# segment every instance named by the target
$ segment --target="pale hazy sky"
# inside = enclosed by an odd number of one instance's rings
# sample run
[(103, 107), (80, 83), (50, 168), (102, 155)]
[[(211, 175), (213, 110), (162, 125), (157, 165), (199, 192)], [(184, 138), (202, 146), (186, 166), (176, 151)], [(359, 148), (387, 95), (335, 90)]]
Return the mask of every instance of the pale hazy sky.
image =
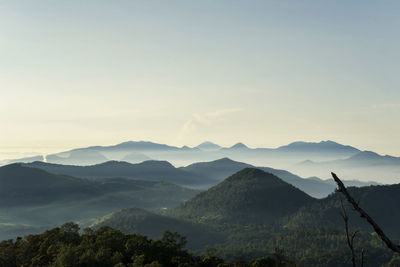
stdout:
[(300, 0), (252, 1), (183, 1), (100, 1), (0, 0), (0, 159), (17, 152), (51, 152), (91, 145), (107, 145), (129, 140), (148, 140), (175, 145), (196, 145), (206, 139), (226, 146), (241, 141), (253, 147), (274, 147), (298, 140), (311, 141), (332, 140), (385, 154), (400, 155), (400, 49), (400, 1), (304, 1)]

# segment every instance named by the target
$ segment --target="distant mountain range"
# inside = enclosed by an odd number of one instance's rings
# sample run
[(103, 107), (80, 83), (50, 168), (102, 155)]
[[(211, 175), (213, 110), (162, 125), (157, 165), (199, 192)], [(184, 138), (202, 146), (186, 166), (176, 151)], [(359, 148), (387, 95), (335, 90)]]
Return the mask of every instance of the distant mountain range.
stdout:
[(361, 151), (348, 158), (330, 161), (320, 162), (314, 162), (310, 160), (305, 161), (300, 163), (301, 164), (309, 166), (314, 165), (318, 165), (322, 166), (325, 165), (329, 166), (330, 165), (334, 165), (348, 167), (352, 168), (370, 166), (370, 167), (387, 166), (400, 166), (400, 157), (395, 157), (387, 155), (383, 156), (371, 151)]
[(327, 161), (313, 161), (309, 160), (303, 161), (296, 165), (292, 166), (291, 170), (304, 175), (312, 175), (324, 177), (325, 170), (333, 170), (347, 179), (357, 179), (378, 181), (382, 183), (396, 183), (400, 182), (400, 157), (395, 157), (387, 155), (383, 156), (371, 151), (361, 151), (345, 159), (339, 159)]
[(288, 145), (282, 146), (277, 148), (277, 150), (295, 153), (324, 153), (329, 154), (348, 155), (355, 154), (361, 151), (360, 150), (351, 146), (346, 145), (342, 145), (338, 143), (331, 141), (322, 141), (318, 143), (310, 142), (294, 142)]
[(178, 147), (144, 141), (131, 141), (109, 146), (95, 146), (75, 149), (45, 156), (40, 155), (33, 157), (0, 161), (4, 165), (17, 162), (24, 162), (43, 161), (56, 164), (85, 166), (99, 164), (110, 161), (125, 161), (131, 163), (139, 163), (150, 160), (167, 161), (177, 166), (186, 166), (198, 162), (211, 161), (222, 158), (230, 158), (236, 161), (245, 162), (252, 166), (266, 166), (276, 169), (284, 169), (305, 177), (311, 177), (315, 176), (327, 179), (331, 170), (339, 173), (348, 180), (376, 181), (382, 183), (395, 183), (400, 181), (400, 157), (382, 156), (372, 151), (362, 151), (354, 147), (337, 143), (332, 141), (310, 142), (296, 142), (276, 148), (251, 148), (240, 142), (230, 147), (224, 147), (208, 141), (193, 147), (184, 146)]
[[(204, 142), (195, 147), (196, 148), (200, 150), (207, 151), (211, 151), (209, 150), (213, 151), (220, 150), (222, 147), (218, 145), (208, 141), (207, 141), (205, 142)], [(188, 147), (187, 147), (187, 148), (191, 149)]]
[[(251, 148), (240, 142), (230, 147), (223, 147), (208, 141), (192, 148), (187, 146), (181, 147), (169, 146), (164, 144), (160, 144), (144, 141), (130, 141), (111, 146), (95, 146), (84, 148), (80, 148), (55, 154), (47, 155), (46, 160), (51, 163), (58, 163), (82, 165), (101, 163), (108, 160), (120, 160), (128, 155), (133, 153), (137, 155), (141, 155), (140, 160), (144, 157), (147, 159), (159, 159), (160, 156), (174, 158), (183, 154), (187, 154), (192, 157), (196, 156), (200, 157), (209, 154), (210, 157), (215, 154), (221, 157), (225, 154), (229, 158), (229, 152), (242, 152), (251, 153), (257, 156), (266, 155), (274, 155), (290, 153), (292, 158), (296, 153), (305, 154), (314, 157), (334, 158), (341, 157), (348, 157), (360, 151), (357, 149), (349, 146), (345, 146), (331, 141), (323, 141), (318, 143), (306, 142), (295, 142), (288, 145), (279, 147), (275, 149), (271, 148)], [(21, 162), (26, 162), (30, 158), (20, 159)], [(169, 160), (169, 158), (164, 158), (164, 160)]]

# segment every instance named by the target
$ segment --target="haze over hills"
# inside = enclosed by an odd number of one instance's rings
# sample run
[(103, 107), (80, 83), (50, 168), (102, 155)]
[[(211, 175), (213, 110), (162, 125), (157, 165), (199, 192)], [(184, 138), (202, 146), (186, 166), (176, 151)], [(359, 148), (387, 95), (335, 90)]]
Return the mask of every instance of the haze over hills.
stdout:
[(229, 148), (230, 149), (238, 149), (240, 150), (251, 149), (248, 147), (244, 144), (240, 142), (238, 143), (237, 143)]
[[(251, 148), (242, 143), (238, 143), (230, 147), (222, 147), (211, 142), (205, 142), (195, 147), (178, 147), (142, 141), (130, 141), (111, 146), (95, 146), (76, 149), (46, 156), (46, 162), (68, 165), (90, 165), (103, 163), (112, 160), (139, 163), (146, 160), (168, 161), (177, 166), (184, 166), (203, 161), (210, 161), (226, 157), (246, 163), (252, 166), (266, 166), (276, 169), (283, 169), (307, 177), (317, 176), (325, 179), (329, 178), (330, 170), (339, 173), (347, 180), (375, 181), (382, 183), (397, 183), (400, 178), (400, 158), (389, 156), (382, 156), (376, 153), (368, 151), (361, 151), (354, 147), (337, 143), (332, 141), (310, 142), (296, 142), (276, 148)], [(31, 162), (36, 159), (43, 160), (42, 158), (23, 158), (20, 162)], [(12, 161), (3, 161), (4, 164)]]
[(335, 153), (339, 156), (345, 156), (352, 155), (361, 151), (354, 147), (346, 145), (342, 145), (338, 143), (329, 140), (327, 141), (322, 141), (318, 143), (308, 142), (303, 142), (299, 141), (283, 146), (278, 147), (277, 150), (282, 151), (289, 151), (295, 153), (325, 153), (329, 155)]
[(181, 168), (189, 172), (213, 178), (217, 181), (221, 181), (227, 177), (245, 168), (255, 168), (274, 174), (286, 182), (291, 184), (310, 195), (311, 196), (319, 198), (324, 197), (333, 192), (335, 188), (335, 185), (320, 179), (308, 179), (302, 178), (287, 171), (265, 167), (258, 167), (245, 163), (234, 161), (228, 158), (224, 158), (215, 161), (195, 163)]
[(11, 238), (13, 233), (19, 230), (35, 232), (39, 229), (60, 224), (69, 221), (78, 221), (83, 222), (92, 220), (109, 213), (124, 208), (139, 207), (154, 210), (173, 207), (195, 195), (198, 191), (159, 181), (152, 181), (132, 180), (121, 178), (109, 178), (92, 180), (77, 178), (70, 176), (50, 173), (40, 169), (23, 166), (19, 164), (12, 164), (0, 168), (0, 220), (0, 239)]
[(139, 153), (131, 153), (129, 154), (128, 154), (121, 159), (123, 161), (131, 163), (139, 163), (145, 161), (150, 160), (152, 159), (143, 154)]
[[(323, 141), (318, 143), (306, 142), (295, 142), (288, 145), (275, 148), (249, 148), (244, 144), (239, 142), (230, 147), (222, 147), (209, 141), (204, 142), (193, 148), (186, 146), (180, 148), (178, 147), (144, 141), (128, 141), (116, 145), (106, 146), (93, 146), (85, 148), (79, 148), (54, 154), (48, 155), (48, 161), (51, 162), (53, 157), (58, 156), (53, 160), (74, 159), (78, 160), (81, 156), (84, 160), (86, 155), (87, 158), (93, 157), (96, 161), (96, 152), (108, 159), (119, 160), (130, 153), (138, 153), (143, 154), (153, 159), (158, 159), (152, 156), (169, 155), (174, 156), (175, 153), (184, 152), (199, 153), (198, 157), (205, 154), (213, 155), (216, 151), (220, 158), (225, 153), (237, 150), (245, 150), (259, 156), (263, 154), (267, 156), (271, 153), (277, 152), (281, 153), (290, 152), (294, 157), (293, 152), (307, 154), (311, 157), (337, 158), (339, 156), (346, 157), (351, 156), (360, 150), (349, 146), (345, 146), (331, 141)], [(105, 159), (99, 157), (95, 163), (100, 163)], [(92, 150), (93, 154), (81, 155), (79, 153), (87, 153)], [(229, 153), (225, 155), (229, 158)], [(163, 159), (168, 161), (168, 158)], [(53, 162), (54, 163), (62, 163), (60, 162)]]
[(64, 153), (49, 155), (46, 156), (46, 161), (54, 163), (70, 164), (75, 165), (86, 165), (95, 164), (99, 162), (104, 162), (108, 160), (106, 157), (99, 152), (94, 150), (74, 150), (68, 153)]
[[(113, 213), (101, 219), (97, 226), (107, 225), (128, 232), (134, 230), (140, 233), (148, 231), (146, 225), (152, 225), (154, 233), (160, 234), (163, 230), (176, 228), (171, 222), (181, 228), (179, 232), (185, 232), (189, 240), (199, 238), (197, 230), (192, 231), (193, 227), (202, 227), (206, 234), (200, 239), (204, 249), (208, 245), (216, 247), (219, 254), (228, 258), (260, 256), (267, 249), (273, 249), (277, 242), (284, 247), (286, 252), (302, 266), (347, 266), (349, 262), (342, 263), (348, 254), (343, 227), (343, 220), (340, 215), (342, 195), (337, 192), (321, 200), (312, 198), (272, 174), (257, 169), (247, 168), (236, 173), (219, 184), (183, 203), (176, 208), (167, 211), (166, 215), (155, 215), (134, 209)], [(361, 206), (372, 215), (393, 238), (399, 238), (398, 222), (400, 218), (398, 207), (400, 192), (399, 184), (385, 186), (370, 186), (359, 188), (349, 188), (349, 192), (359, 201)], [(362, 220), (347, 206), (351, 228), (362, 230), (357, 234), (356, 247), (365, 249), (365, 258), (372, 266), (383, 261), (389, 261), (393, 253), (387, 250), (375, 236), (371, 234), (371, 227)]]
[(400, 182), (400, 157), (395, 157), (387, 155), (383, 156), (371, 151), (361, 151), (348, 158), (328, 161), (312, 161), (310, 160), (304, 161), (296, 165), (292, 168), (296, 173), (300, 173), (304, 175), (312, 174), (318, 176), (326, 172), (327, 169), (334, 170), (339, 173), (341, 173), (344, 178), (349, 179), (357, 179), (365, 181), (368, 180), (378, 181), (382, 183), (396, 183)]
[(398, 166), (400, 163), (400, 158), (387, 155), (382, 156), (374, 152), (370, 151), (361, 151), (348, 158), (331, 161), (318, 162), (314, 162), (309, 160), (301, 163), (303, 164), (312, 165), (314, 164), (319, 165), (330, 165), (334, 164), (338, 166), (353, 167), (362, 167), (369, 166), (373, 165), (373, 167), (384, 166)]
[(39, 162), (28, 163), (24, 165), (42, 169), (52, 173), (69, 175), (77, 177), (91, 179), (111, 177), (122, 177), (130, 179), (154, 181), (163, 181), (185, 186), (202, 187), (206, 187), (212, 184), (215, 184), (215, 180), (208, 177), (188, 172), (182, 169), (176, 168), (173, 165), (166, 161), (157, 161), (152, 160), (141, 163), (133, 164), (127, 162), (115, 161), (110, 161), (95, 165), (85, 166), (64, 165)]
[[(275, 175), (286, 182), (293, 185), (313, 197), (320, 198), (327, 196), (335, 190), (336, 186), (334, 182), (330, 180), (323, 180), (316, 177), (308, 178), (303, 178), (285, 170), (283, 170), (266, 167), (255, 166), (240, 162), (234, 161), (228, 158), (224, 158), (209, 162), (203, 162), (195, 163), (185, 167), (180, 168), (189, 172), (212, 178), (217, 181), (221, 181), (227, 177), (245, 168), (256, 168)], [(344, 184), (348, 186), (364, 186), (374, 184), (371, 182), (364, 182), (347, 180), (343, 180)]]
[[(154, 181), (164, 181), (193, 188), (206, 189), (217, 184), (227, 177), (245, 168), (257, 168), (272, 173), (310, 195), (314, 197), (321, 198), (326, 196), (334, 191), (335, 185), (331, 182), (316, 178), (310, 179), (306, 179), (293, 174), (287, 171), (265, 167), (256, 167), (245, 163), (234, 161), (228, 158), (223, 158), (216, 161), (195, 163), (185, 167), (177, 168), (165, 161), (147, 161), (137, 164), (132, 164), (125, 162), (112, 161), (90, 166), (78, 166), (54, 164), (41, 162), (35, 162), (24, 165), (27, 166), (38, 168), (57, 174), (61, 174), (90, 179), (104, 178), (109, 177), (124, 177), (130, 179), (134, 179)], [(361, 186), (371, 184), (357, 181), (352, 182), (348, 181), (343, 181), (347, 185), (356, 185)]]
[(39, 155), (35, 156), (27, 157), (22, 158), (14, 159), (1, 160), (0, 162), (0, 166), (7, 165), (7, 164), (20, 163), (28, 163), (36, 161), (43, 161), (45, 156)]
[[(207, 151), (215, 151), (221, 149), (222, 147), (218, 145), (208, 141), (207, 141), (205, 142), (204, 142), (195, 147), (196, 148), (200, 150)], [(189, 148), (188, 146), (187, 148)]]
[[(276, 148), (251, 148), (240, 142), (230, 147), (222, 147), (211, 142), (205, 142), (193, 148), (186, 146), (178, 147), (142, 141), (131, 141), (111, 146), (96, 146), (75, 149), (55, 154), (47, 155), (45, 161), (51, 163), (70, 165), (80, 165), (84, 166), (103, 163), (111, 160), (138, 163), (148, 160), (168, 161), (177, 166), (186, 166), (197, 162), (210, 161), (227, 157), (237, 161), (244, 162), (252, 166), (266, 166), (276, 169), (283, 169), (304, 177), (318, 177), (328, 180), (330, 171), (338, 172), (347, 180), (360, 180), (366, 182), (373, 181), (381, 183), (395, 183), (400, 181), (400, 158), (386, 155), (382, 156), (372, 151), (362, 151), (354, 147), (337, 143), (332, 141), (310, 142), (296, 142)], [(19, 160), (3, 161), (3, 164), (14, 162), (21, 162), (44, 161), (40, 156), (35, 158), (24, 158)]]

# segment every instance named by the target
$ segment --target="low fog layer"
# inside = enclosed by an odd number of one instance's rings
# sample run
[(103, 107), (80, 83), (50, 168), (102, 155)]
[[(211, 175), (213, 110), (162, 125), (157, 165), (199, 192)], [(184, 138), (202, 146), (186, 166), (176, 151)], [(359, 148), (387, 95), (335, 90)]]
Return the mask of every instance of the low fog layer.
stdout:
[(329, 180), (331, 171), (336, 172), (346, 179), (350, 180), (371, 181), (382, 183), (398, 183), (400, 179), (400, 158), (380, 155), (369, 151), (361, 151), (355, 147), (342, 145), (332, 141), (323, 141), (318, 143), (296, 142), (276, 148), (250, 148), (241, 142), (229, 147), (223, 147), (210, 142), (205, 142), (195, 147), (178, 147), (148, 142), (135, 142), (131, 141), (112, 146), (98, 146), (76, 149), (55, 154), (3, 161), (3, 165), (15, 162), (22, 162), (45, 161), (51, 163), (82, 166), (103, 163), (111, 160), (124, 161), (131, 163), (138, 163), (148, 160), (160, 160), (167, 161), (176, 166), (186, 166), (196, 162), (211, 161), (226, 157), (238, 161), (247, 163), (256, 166), (264, 166), (287, 170), (304, 177), (311, 177), (315, 176)]

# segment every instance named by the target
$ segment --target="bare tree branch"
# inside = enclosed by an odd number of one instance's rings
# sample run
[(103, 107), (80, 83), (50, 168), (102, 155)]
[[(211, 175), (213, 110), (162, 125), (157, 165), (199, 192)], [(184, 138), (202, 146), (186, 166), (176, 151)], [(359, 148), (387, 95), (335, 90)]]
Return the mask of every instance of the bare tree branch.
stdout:
[(362, 249), (361, 254), (361, 258), (360, 267), (363, 267), (364, 265), (364, 249)]
[(342, 212), (341, 214), (345, 224), (345, 228), (346, 234), (347, 244), (349, 248), (351, 253), (351, 257), (352, 265), (354, 267), (356, 267), (355, 258), (354, 247), (353, 245), (354, 239), (358, 231), (355, 231), (350, 238), (348, 223), (348, 216), (343, 204), (342, 200), (341, 203)]
[(337, 176), (336, 174), (332, 172), (332, 176), (338, 186), (338, 190), (337, 191), (342, 193), (345, 197), (348, 202), (352, 205), (354, 210), (371, 225), (380, 238), (386, 245), (388, 248), (395, 252), (400, 253), (400, 246), (397, 245), (392, 242), (386, 235), (377, 223), (361, 208), (359, 206), (356, 202), (351, 196), (342, 182)]

